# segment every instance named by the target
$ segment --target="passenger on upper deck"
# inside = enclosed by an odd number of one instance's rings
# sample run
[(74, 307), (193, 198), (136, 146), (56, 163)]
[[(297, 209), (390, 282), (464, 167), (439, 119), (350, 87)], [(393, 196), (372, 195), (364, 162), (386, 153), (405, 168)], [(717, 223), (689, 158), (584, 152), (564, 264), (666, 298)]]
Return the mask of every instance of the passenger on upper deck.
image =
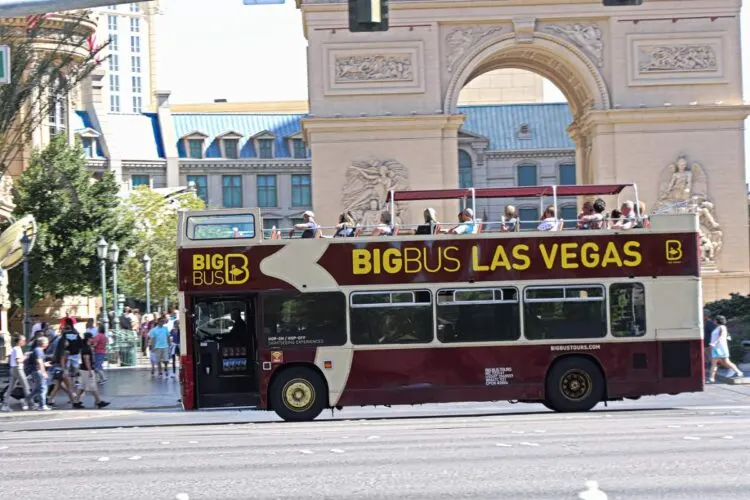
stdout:
[(633, 228), (636, 222), (636, 219), (634, 211), (634, 203), (629, 200), (622, 204), (621, 209), (621, 216), (620, 220), (613, 225), (612, 229), (616, 230), (620, 230), (629, 229)]
[(417, 227), (415, 234), (420, 235), (431, 235), (436, 233), (439, 227), (439, 223), (436, 217), (436, 211), (432, 208), (427, 208), (424, 212), (424, 219), (425, 223)]
[(459, 213), (458, 216), (460, 223), (459, 225), (451, 229), (449, 232), (453, 234), (474, 234), (478, 232), (478, 227), (474, 218), (474, 212), (472, 208), (467, 208)]
[(543, 218), (540, 223), (537, 227), (537, 230), (542, 231), (556, 231), (559, 226), (559, 222), (556, 216), (556, 210), (554, 206), (550, 205), (544, 210)]
[(512, 205), (507, 205), (505, 209), (500, 228), (501, 232), (514, 232), (519, 230), (519, 227), (516, 207)]
[(349, 210), (340, 214), (339, 218), (339, 222), (336, 226), (336, 231), (333, 237), (355, 237), (355, 230), (356, 222), (353, 215)]
[(584, 203), (582, 212), (578, 215), (578, 229), (584, 230), (593, 229), (601, 229), (604, 227), (606, 216), (605, 212), (606, 208), (606, 203), (600, 197), (592, 203), (588, 202)]
[(372, 231), (371, 236), (389, 236), (393, 235), (393, 229), (392, 225), (391, 216), (389, 212), (382, 212), (380, 218), (380, 224)]
[(300, 238), (315, 238), (319, 227), (314, 219), (314, 213), (311, 211), (304, 211), (303, 216), (304, 222), (294, 226), (294, 229), (299, 229), (304, 230)]
[(646, 204), (642, 201), (638, 201), (638, 218), (635, 227), (640, 228), (650, 228), (650, 220), (648, 215), (646, 212)]

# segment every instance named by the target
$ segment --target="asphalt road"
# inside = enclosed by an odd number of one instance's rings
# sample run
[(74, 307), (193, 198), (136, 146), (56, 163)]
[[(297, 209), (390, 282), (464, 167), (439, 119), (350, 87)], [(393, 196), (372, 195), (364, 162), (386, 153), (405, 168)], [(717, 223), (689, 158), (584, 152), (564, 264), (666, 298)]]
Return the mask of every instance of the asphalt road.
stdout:
[(572, 415), (545, 413), (465, 417), (399, 418), (380, 420), (325, 420), (301, 424), (272, 422), (218, 425), (10, 432), (0, 433), (0, 490), (5, 498), (106, 499), (253, 500), (290, 499), (372, 500), (379, 499), (436, 500), (449, 499), (576, 499), (587, 481), (597, 481), (608, 499), (737, 499), (750, 497), (750, 474), (746, 473), (750, 455), (750, 405), (738, 405), (733, 409), (708, 408), (598, 412)]

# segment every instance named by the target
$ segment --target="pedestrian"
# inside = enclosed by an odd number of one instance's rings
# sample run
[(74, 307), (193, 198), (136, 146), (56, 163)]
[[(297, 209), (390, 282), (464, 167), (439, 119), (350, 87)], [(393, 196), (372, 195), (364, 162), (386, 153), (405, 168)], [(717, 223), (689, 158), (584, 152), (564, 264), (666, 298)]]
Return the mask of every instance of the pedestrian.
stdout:
[(712, 331), (710, 346), (712, 349), (712, 357), (710, 375), (708, 382), (715, 383), (715, 377), (719, 364), (723, 367), (734, 371), (736, 377), (743, 377), (744, 375), (738, 368), (729, 358), (730, 354), (728, 344), (728, 333), (726, 325), (726, 317), (719, 315), (715, 319), (718, 326)]
[(92, 318), (87, 319), (86, 330), (87, 333), (91, 333), (92, 335), (93, 336), (97, 334), (97, 329), (95, 325), (95, 320)]
[(172, 377), (176, 376), (176, 362), (180, 355), (180, 324), (179, 319), (174, 321), (172, 329), (170, 332), (170, 356), (172, 364)]
[(94, 369), (94, 351), (92, 348), (94, 344), (94, 336), (87, 332), (84, 337), (80, 352), (81, 354), (80, 388), (76, 396), (78, 401), (72, 406), (77, 409), (83, 409), (84, 407), (82, 400), (82, 396), (87, 393), (91, 394), (94, 398), (96, 408), (103, 408), (109, 405), (110, 403), (102, 400), (97, 389), (96, 379)]
[(12, 340), (12, 347), (9, 364), (10, 370), (10, 375), (9, 384), (3, 399), (3, 404), (0, 411), (11, 411), (9, 404), (13, 391), (18, 384), (23, 388), (24, 399), (22, 406), (22, 410), (28, 410), (32, 402), (30, 390), (24, 368), (25, 355), (23, 349), (26, 343), (26, 338), (22, 335), (15, 335)]
[(77, 377), (81, 361), (80, 352), (83, 342), (77, 330), (75, 329), (74, 324), (71, 318), (66, 318), (63, 334), (66, 341), (66, 358), (67, 360), (66, 367), (69, 376), (74, 382)]
[(706, 368), (710, 368), (712, 357), (712, 349), (710, 346), (712, 333), (717, 326), (715, 322), (711, 319), (711, 315), (709, 309), (704, 309), (703, 314), (703, 321), (704, 319), (703, 328), (704, 354)]
[(50, 348), (47, 349), (48, 356), (50, 356), (52, 365), (50, 372), (51, 372), (50, 381), (54, 384), (48, 400), (48, 405), (56, 405), (56, 397), (61, 389), (67, 394), (71, 405), (75, 405), (77, 401), (73, 392), (73, 381), (70, 377), (66, 369), (67, 365), (67, 340), (61, 332), (55, 339), (55, 345), (54, 349), (50, 355)]
[(30, 398), (34, 401), (38, 400), (40, 403), (34, 403), (34, 409), (42, 411), (49, 411), (51, 407), (47, 406), (48, 376), (45, 364), (45, 350), (50, 340), (43, 336), (37, 340), (33, 349), (26, 358), (25, 368), (34, 376), (35, 386)]
[(154, 373), (154, 365), (158, 366), (158, 372), (159, 376), (167, 376), (168, 368), (168, 364), (169, 332), (166, 326), (167, 321), (166, 317), (161, 317), (158, 321), (156, 326), (149, 332), (149, 337), (153, 356), (152, 363), (152, 376)]
[(94, 369), (97, 375), (98, 381), (101, 384), (106, 383), (108, 379), (104, 371), (104, 362), (107, 356), (108, 340), (104, 326), (100, 325), (96, 334), (93, 339), (94, 345)]

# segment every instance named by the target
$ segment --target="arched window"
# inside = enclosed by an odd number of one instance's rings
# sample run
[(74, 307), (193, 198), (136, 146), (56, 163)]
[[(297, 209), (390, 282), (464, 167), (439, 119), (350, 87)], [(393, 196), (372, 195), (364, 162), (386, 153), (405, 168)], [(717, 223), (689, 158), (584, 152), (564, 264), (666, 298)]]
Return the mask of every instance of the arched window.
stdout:
[(459, 188), (466, 188), (473, 187), (472, 162), (471, 156), (465, 150), (459, 150), (458, 156), (459, 170)]
[(59, 92), (64, 87), (65, 81), (57, 81), (50, 85), (48, 100), (48, 123), (50, 139), (61, 133), (65, 132), (67, 123), (67, 96)]

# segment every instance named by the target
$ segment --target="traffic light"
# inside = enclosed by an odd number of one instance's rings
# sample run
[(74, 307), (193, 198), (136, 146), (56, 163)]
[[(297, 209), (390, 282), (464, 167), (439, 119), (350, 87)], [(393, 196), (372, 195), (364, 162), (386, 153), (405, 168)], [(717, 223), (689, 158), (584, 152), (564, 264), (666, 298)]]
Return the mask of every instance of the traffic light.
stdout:
[(605, 7), (622, 6), (633, 6), (642, 5), (643, 0), (603, 0), (603, 4)]
[(351, 32), (363, 32), (388, 31), (389, 27), (388, 12), (388, 0), (349, 0), (349, 28)]

